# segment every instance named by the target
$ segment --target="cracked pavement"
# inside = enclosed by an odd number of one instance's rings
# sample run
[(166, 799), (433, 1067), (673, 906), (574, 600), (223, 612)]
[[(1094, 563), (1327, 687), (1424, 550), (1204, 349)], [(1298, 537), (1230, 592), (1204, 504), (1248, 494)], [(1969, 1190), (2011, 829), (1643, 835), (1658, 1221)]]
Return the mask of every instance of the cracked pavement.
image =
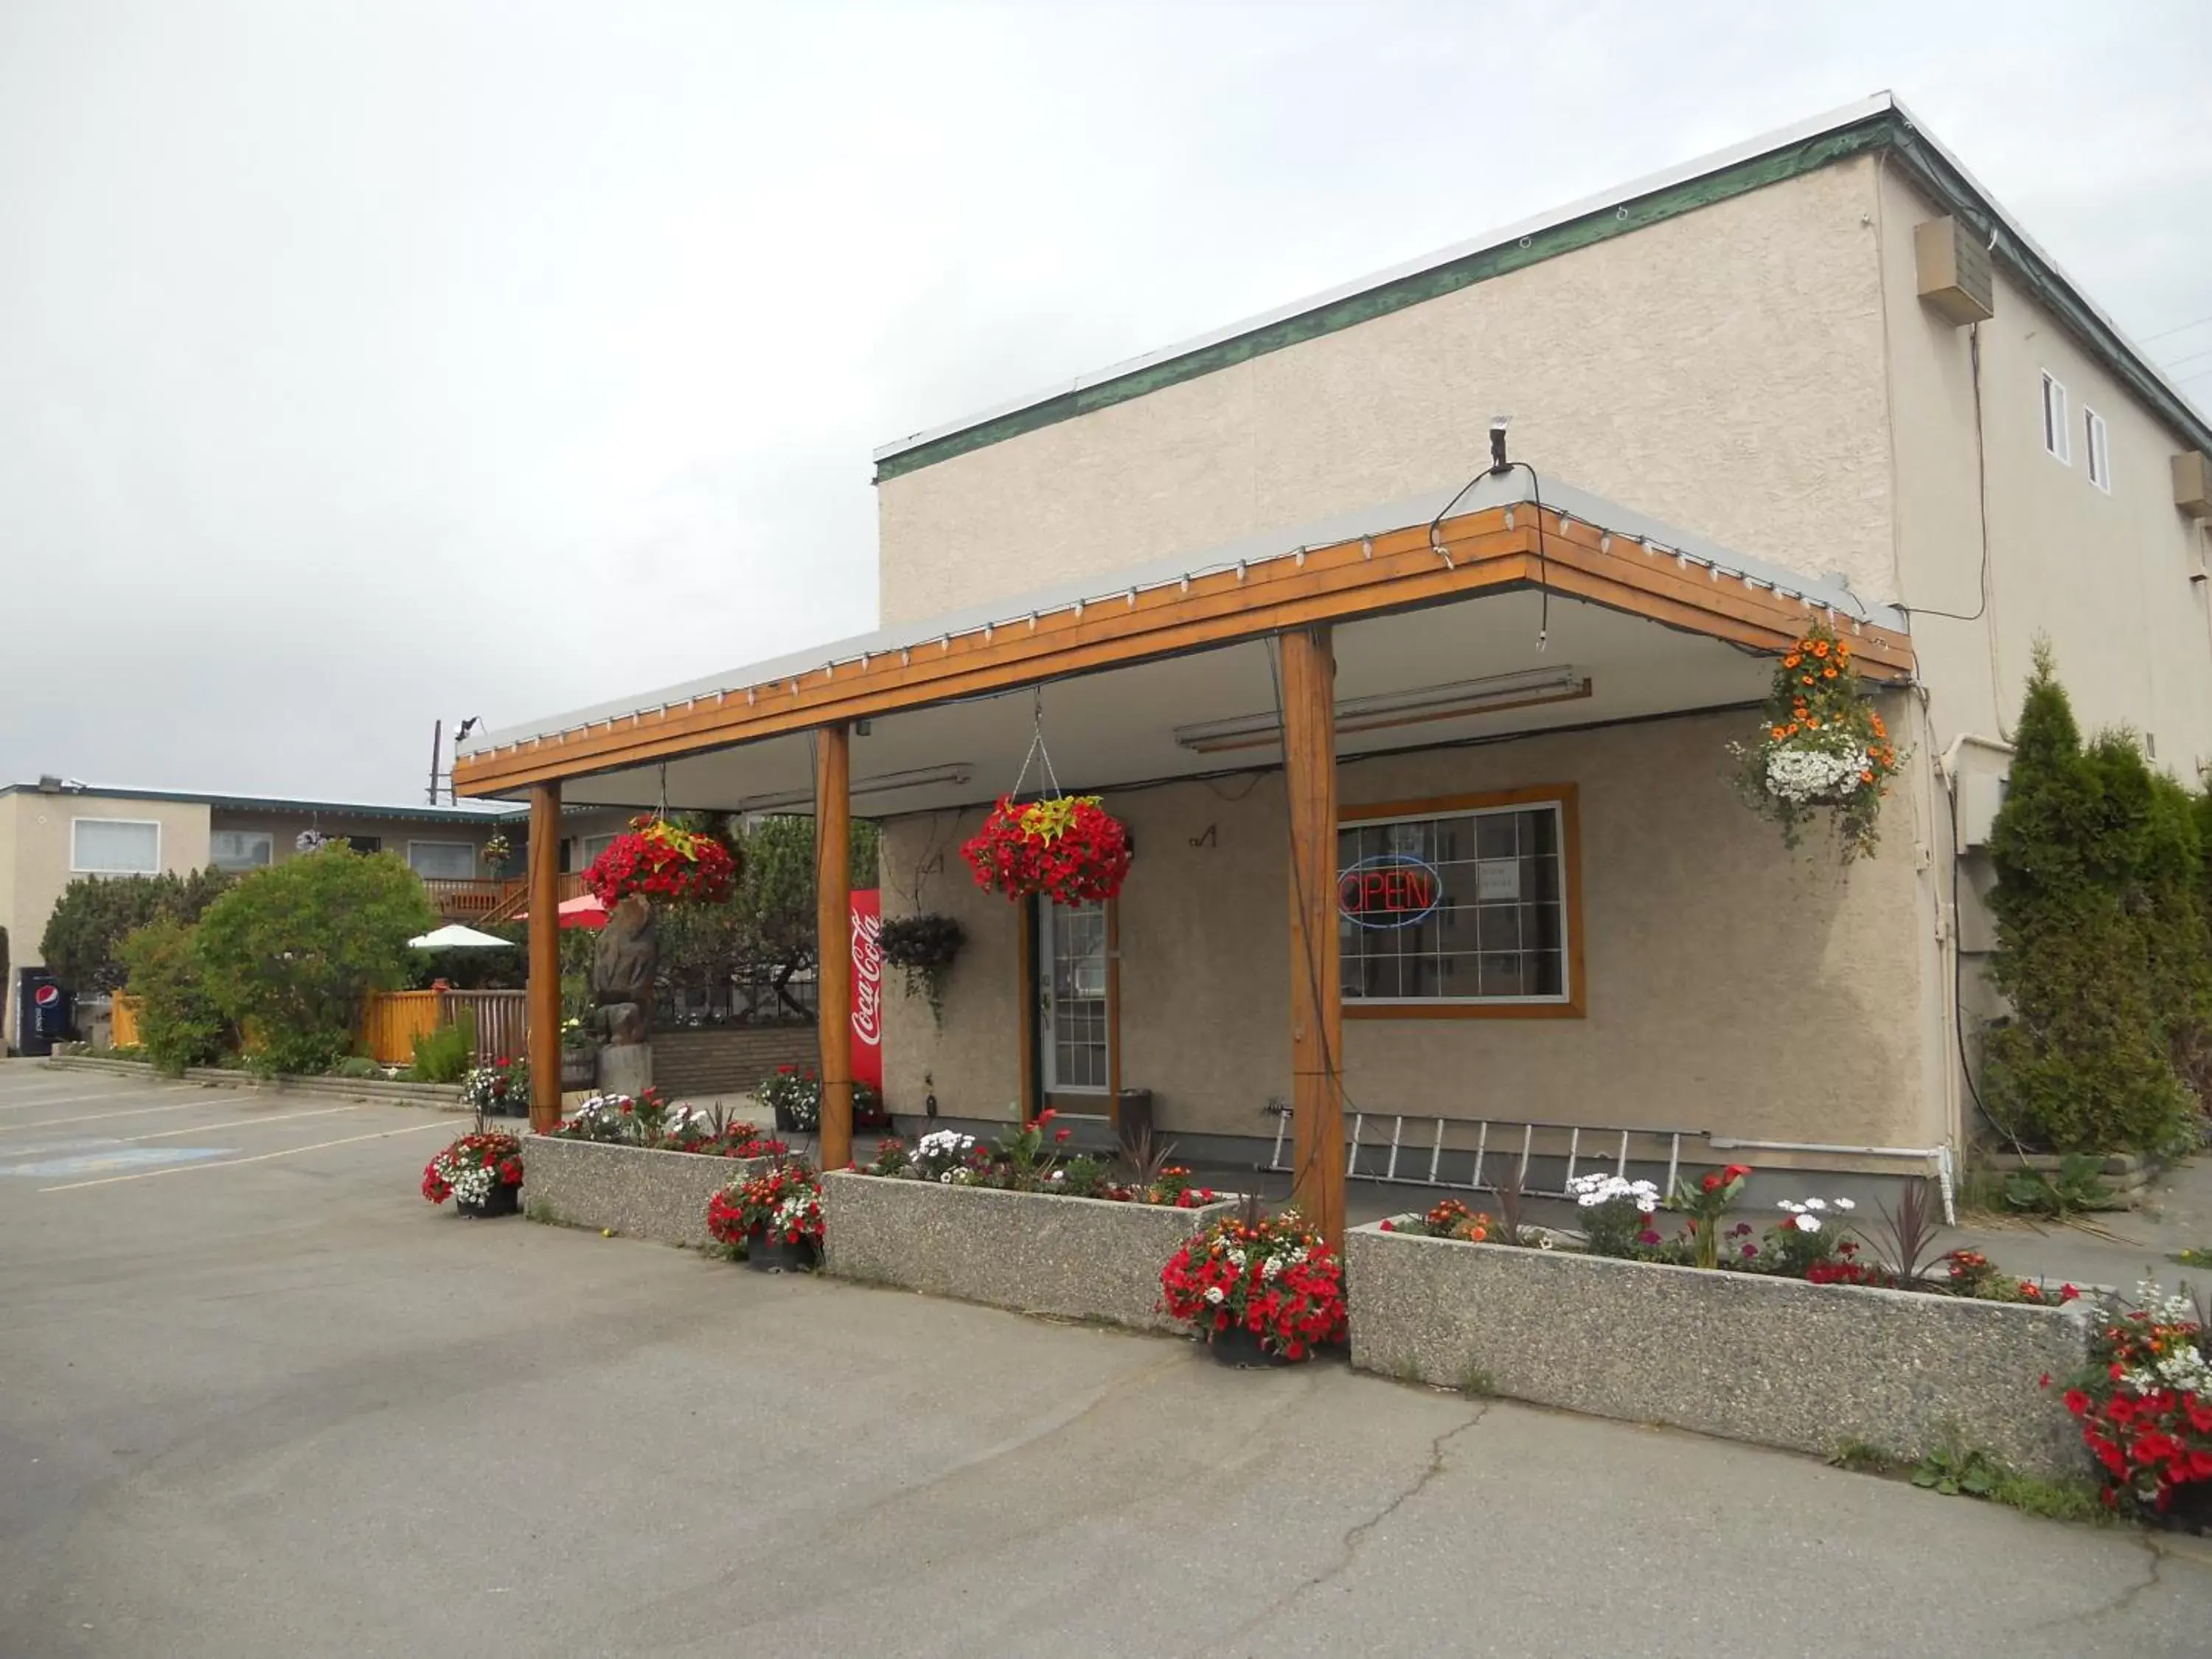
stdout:
[[(195, 1144), (198, 1122), (240, 1158), (290, 1133), (283, 1156), (48, 1192), (46, 1180), (0, 1178), (0, 1654), (7, 1659), (378, 1659), (381, 1655), (722, 1656), (750, 1650), (836, 1656), (2197, 1656), (2212, 1650), (2212, 1550), (2128, 1532), (2069, 1528), (1745, 1446), (1403, 1386), (1327, 1363), (1282, 1371), (1232, 1373), (1186, 1346), (829, 1282), (772, 1278), (658, 1246), (512, 1221), (465, 1224), (414, 1194), (435, 1133), (317, 1145), (422, 1120), (398, 1109), (246, 1130), (248, 1097), (164, 1095), (157, 1146)], [(26, 1139), (6, 1125), (98, 1118), (112, 1085), (0, 1064), (0, 1146)]]

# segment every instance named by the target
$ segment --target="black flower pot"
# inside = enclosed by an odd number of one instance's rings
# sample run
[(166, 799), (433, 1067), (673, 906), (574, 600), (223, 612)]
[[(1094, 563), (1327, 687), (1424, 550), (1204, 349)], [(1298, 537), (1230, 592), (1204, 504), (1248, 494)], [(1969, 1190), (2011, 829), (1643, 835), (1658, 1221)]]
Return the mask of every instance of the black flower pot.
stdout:
[(2166, 1530), (2212, 1535), (2212, 1480), (2196, 1480), (2181, 1484), (2170, 1490), (2166, 1508), (2159, 1515), (2160, 1522)]
[(494, 1186), (487, 1198), (477, 1203), (456, 1198), (456, 1206), (461, 1215), (475, 1218), (491, 1218), (514, 1215), (520, 1212), (520, 1185), (501, 1182)]
[(773, 1109), (773, 1120), (775, 1128), (781, 1132), (795, 1132), (799, 1127), (795, 1114), (787, 1106), (778, 1105)]
[(1206, 1346), (1216, 1363), (1239, 1369), (1278, 1368), (1300, 1363), (1275, 1350), (1263, 1348), (1260, 1336), (1248, 1328), (1237, 1327), (1212, 1332), (1207, 1337)]
[(812, 1241), (802, 1240), (793, 1244), (779, 1237), (770, 1238), (763, 1229), (755, 1229), (748, 1238), (747, 1266), (754, 1271), (767, 1273), (806, 1273), (814, 1271), (817, 1263), (818, 1248)]

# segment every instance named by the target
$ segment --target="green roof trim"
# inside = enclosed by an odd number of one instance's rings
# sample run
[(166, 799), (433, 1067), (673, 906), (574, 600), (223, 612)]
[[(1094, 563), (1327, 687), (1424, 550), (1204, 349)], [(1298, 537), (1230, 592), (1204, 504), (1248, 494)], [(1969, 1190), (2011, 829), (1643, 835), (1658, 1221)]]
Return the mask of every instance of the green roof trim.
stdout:
[(1998, 211), (1932, 142), (1923, 142), (1909, 117), (1893, 106), (1858, 120), (1466, 255), (1138, 368), (1121, 376), (1035, 401), (884, 456), (875, 465), (877, 484), (1012, 438), (1185, 382), (1823, 167), (1877, 149), (1890, 151), (1934, 201), (1996, 240), (1992, 256), (2058, 318), (2133, 391), (2197, 447), (2212, 452), (2212, 428), (2182, 400), (2033, 246), (2013, 232)]

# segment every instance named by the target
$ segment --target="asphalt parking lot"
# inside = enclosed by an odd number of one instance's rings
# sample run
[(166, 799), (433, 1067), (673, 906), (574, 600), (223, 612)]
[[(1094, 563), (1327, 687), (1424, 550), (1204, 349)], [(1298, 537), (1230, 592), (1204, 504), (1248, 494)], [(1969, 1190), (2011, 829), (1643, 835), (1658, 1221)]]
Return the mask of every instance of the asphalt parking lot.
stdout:
[(416, 1197), (420, 1165), (461, 1121), (398, 1108), (168, 1085), (12, 1061), (0, 1077), (0, 1659), (301, 1659), (301, 1656), (1193, 1655), (2202, 1656), (2212, 1649), (2212, 1566), (2129, 1532), (2064, 1527), (1747, 1447), (1408, 1388), (1326, 1364), (1275, 1374), (1225, 1372), (1182, 1343), (1066, 1327), (836, 1282), (770, 1278), (675, 1249), (516, 1221), (465, 1222)]

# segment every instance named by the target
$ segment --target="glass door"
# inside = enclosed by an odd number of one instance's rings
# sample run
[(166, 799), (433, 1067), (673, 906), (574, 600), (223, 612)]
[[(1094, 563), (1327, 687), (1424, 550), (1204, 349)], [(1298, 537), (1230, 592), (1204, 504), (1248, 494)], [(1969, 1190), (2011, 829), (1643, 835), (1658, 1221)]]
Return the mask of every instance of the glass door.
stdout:
[(1040, 1036), (1047, 1094), (1094, 1093), (1104, 1096), (1108, 1084), (1106, 911), (1103, 902), (1070, 908), (1038, 898)]

